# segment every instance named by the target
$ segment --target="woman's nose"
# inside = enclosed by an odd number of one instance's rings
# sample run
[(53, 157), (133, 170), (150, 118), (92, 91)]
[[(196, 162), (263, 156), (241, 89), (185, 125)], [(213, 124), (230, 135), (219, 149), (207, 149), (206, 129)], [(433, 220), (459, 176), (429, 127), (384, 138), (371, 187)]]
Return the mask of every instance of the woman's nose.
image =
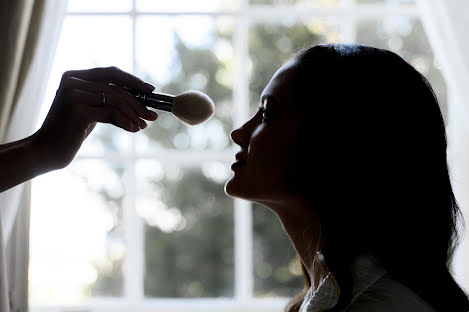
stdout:
[(235, 129), (229, 134), (234, 142), (239, 145), (242, 145), (242, 127)]

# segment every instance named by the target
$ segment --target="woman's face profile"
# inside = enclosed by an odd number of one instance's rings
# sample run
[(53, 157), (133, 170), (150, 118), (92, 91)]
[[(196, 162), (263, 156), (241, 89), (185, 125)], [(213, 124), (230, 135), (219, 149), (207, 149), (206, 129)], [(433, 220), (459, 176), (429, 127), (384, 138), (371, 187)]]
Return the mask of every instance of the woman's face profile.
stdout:
[(296, 195), (290, 182), (294, 174), (292, 170), (295, 159), (295, 152), (294, 148), (296, 140), (299, 117), (300, 112), (296, 111), (293, 101), (292, 87), (295, 64), (291, 62), (278, 69), (262, 93), (259, 110), (241, 127), (232, 131), (231, 136), (234, 142), (240, 146), (240, 152), (236, 154), (237, 162), (232, 165), (233, 176), (225, 184), (225, 191), (228, 195), (264, 204), (269, 204), (285, 200)]

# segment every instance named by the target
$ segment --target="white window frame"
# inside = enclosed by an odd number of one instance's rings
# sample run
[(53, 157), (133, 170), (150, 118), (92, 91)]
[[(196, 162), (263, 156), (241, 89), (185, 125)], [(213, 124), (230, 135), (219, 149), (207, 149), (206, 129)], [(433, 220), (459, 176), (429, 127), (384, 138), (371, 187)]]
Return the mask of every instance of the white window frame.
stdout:
[[(130, 155), (98, 156), (77, 156), (78, 159), (111, 159), (125, 162), (130, 176), (125, 182), (128, 191), (124, 201), (125, 242), (127, 242), (126, 265), (129, 269), (124, 274), (123, 296), (118, 298), (91, 298), (85, 306), (59, 307), (30, 306), (32, 312), (72, 311), (121, 312), (153, 311), (164, 312), (189, 311), (195, 312), (226, 311), (263, 312), (282, 311), (289, 298), (268, 298), (262, 299), (253, 297), (252, 228), (252, 208), (249, 202), (234, 198), (234, 240), (235, 267), (234, 298), (172, 299), (144, 298), (144, 243), (143, 221), (137, 214), (135, 209), (136, 195), (136, 177), (133, 164), (138, 160), (147, 158), (167, 162), (197, 166), (208, 160), (221, 161), (227, 163), (234, 160), (233, 150), (197, 152), (177, 151), (173, 150), (159, 151), (157, 155), (147, 154), (137, 155), (133, 140)], [(357, 4), (355, 0), (342, 0), (343, 4), (337, 8), (311, 8), (280, 6), (248, 6), (248, 0), (241, 0), (238, 9), (230, 11), (198, 12), (158, 12), (154, 13), (140, 12), (136, 11), (136, 0), (132, 0), (132, 10), (126, 13), (106, 12), (67, 12), (67, 16), (131, 16), (133, 33), (132, 41), (133, 73), (137, 72), (135, 32), (137, 18), (141, 16), (174, 16), (183, 15), (228, 16), (233, 17), (236, 21), (234, 33), (233, 44), (237, 59), (237, 65), (233, 90), (233, 128), (239, 127), (250, 117), (248, 79), (248, 44), (247, 40), (250, 23), (262, 21), (276, 21), (285, 16), (298, 18), (319, 17), (339, 17), (343, 42), (354, 42), (356, 37), (356, 26), (359, 19), (370, 17), (376, 18), (394, 15), (403, 15), (419, 18), (417, 4), (393, 6), (382, 4)]]

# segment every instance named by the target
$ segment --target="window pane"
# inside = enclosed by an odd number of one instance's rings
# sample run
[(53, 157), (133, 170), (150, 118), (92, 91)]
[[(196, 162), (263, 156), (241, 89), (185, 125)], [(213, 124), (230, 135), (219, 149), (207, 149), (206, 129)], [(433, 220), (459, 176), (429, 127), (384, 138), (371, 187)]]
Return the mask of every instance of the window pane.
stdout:
[(156, 12), (160, 11), (169, 12), (185, 12), (192, 11), (205, 12), (205, 11), (209, 12), (219, 10), (236, 9), (239, 5), (239, 0), (200, 0), (196, 1), (192, 0), (178, 0), (166, 1), (144, 0), (137, 0), (137, 10), (147, 12)]
[(30, 271), (30, 303), (40, 305), (67, 305), (80, 304), (90, 297), (109, 296), (122, 296), (122, 266), (125, 256), (125, 250), (122, 220), (122, 203), (125, 191), (122, 181), (124, 170), (121, 164), (108, 161), (88, 160), (76, 160), (65, 169), (35, 178), (32, 188)]
[(259, 103), (259, 98), (263, 90), (275, 72), (297, 52), (307, 46), (324, 42), (338, 42), (343, 40), (338, 24), (332, 21), (321, 19), (313, 19), (303, 22), (291, 22), (287, 21), (281, 24), (267, 23), (263, 23), (253, 24), (249, 31), (249, 55), (251, 64), (250, 73), (250, 82), (249, 82), (251, 110), (252, 115), (258, 109)]
[(381, 20), (361, 20), (358, 25), (357, 30), (357, 42), (373, 46), (390, 50), (401, 56), (428, 79), (438, 99), (443, 116), (446, 123), (447, 109), (447, 90), (445, 80), (441, 72), (441, 68), (438, 62), (435, 58), (431, 47), (428, 41), (421, 22), (417, 19), (405, 16), (393, 16), (384, 18)]
[(224, 194), (224, 184), (230, 173), (228, 165), (223, 163), (206, 163), (200, 168), (187, 168), (163, 164), (155, 160), (142, 160), (137, 163), (138, 186), (137, 209), (145, 224), (145, 295), (149, 297), (229, 297), (233, 295), (234, 272), (233, 253), (234, 246), (233, 237), (233, 200)]
[(253, 223), (254, 235), (253, 246), (254, 268), (254, 295), (262, 297), (273, 297), (277, 296), (286, 297), (292, 297), (297, 294), (303, 289), (305, 285), (297, 253), (279, 221), (278, 217), (267, 208), (253, 203)]
[[(76, 16), (70, 16), (65, 19), (57, 49), (45, 99), (39, 121), (39, 125), (43, 122), (53, 100), (63, 73), (68, 70), (84, 69), (114, 65), (126, 71), (130, 72), (132, 68), (132, 29), (130, 17)], [(96, 154), (101, 155), (105, 153), (126, 151), (130, 145), (130, 139), (132, 134), (108, 124), (98, 124), (92, 133), (85, 141), (78, 154)], [(98, 96), (99, 102), (102, 97)]]
[(165, 148), (175, 149), (220, 150), (227, 148), (231, 143), (228, 135), (232, 129), (232, 88), (234, 77), (234, 56), (232, 43), (233, 23), (232, 19), (226, 18), (215, 18), (203, 16), (184, 16), (182, 17), (140, 17), (137, 22), (137, 59), (139, 75), (151, 82), (162, 92), (176, 95), (190, 89), (196, 89), (206, 93), (214, 100), (216, 107), (215, 116), (205, 123), (190, 127), (183, 124), (170, 113), (160, 112), (160, 117), (155, 123), (151, 123), (137, 138), (137, 152), (155, 151)]
[(255, 5), (284, 5), (303, 6), (326, 7), (335, 7), (339, 5), (344, 0), (249, 0), (249, 3)]
[(68, 11), (73, 12), (127, 12), (131, 10), (132, 6), (132, 0), (68, 0)]

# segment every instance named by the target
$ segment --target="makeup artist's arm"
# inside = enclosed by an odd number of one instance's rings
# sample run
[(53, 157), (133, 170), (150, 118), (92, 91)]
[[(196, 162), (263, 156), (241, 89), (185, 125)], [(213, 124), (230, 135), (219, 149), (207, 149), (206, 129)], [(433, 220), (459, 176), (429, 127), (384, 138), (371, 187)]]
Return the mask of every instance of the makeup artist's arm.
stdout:
[(119, 87), (127, 87), (143, 93), (150, 93), (155, 88), (138, 78), (115, 67), (108, 67), (66, 72), (63, 76), (55, 98), (44, 122), (40, 129), (29, 137), (18, 141), (0, 145), (0, 192), (4, 191), (19, 184), (46, 172), (65, 167), (73, 160), (81, 145), (94, 128), (97, 122), (110, 123), (130, 132), (136, 132), (147, 126), (144, 119), (153, 121), (157, 119), (157, 114), (146, 109), (144, 105)]

